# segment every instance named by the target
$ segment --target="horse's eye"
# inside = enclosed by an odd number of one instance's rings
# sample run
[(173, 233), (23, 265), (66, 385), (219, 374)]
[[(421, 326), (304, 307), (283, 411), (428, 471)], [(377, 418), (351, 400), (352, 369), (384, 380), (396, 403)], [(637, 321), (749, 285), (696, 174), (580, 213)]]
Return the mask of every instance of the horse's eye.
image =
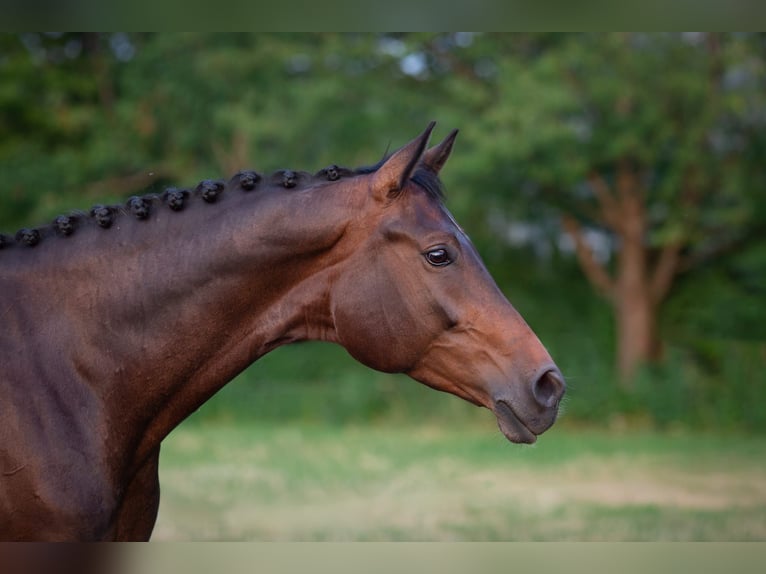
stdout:
[(425, 255), (426, 258), (429, 263), (434, 266), (445, 266), (451, 263), (452, 261), (449, 254), (446, 249), (442, 248), (438, 248), (427, 252)]

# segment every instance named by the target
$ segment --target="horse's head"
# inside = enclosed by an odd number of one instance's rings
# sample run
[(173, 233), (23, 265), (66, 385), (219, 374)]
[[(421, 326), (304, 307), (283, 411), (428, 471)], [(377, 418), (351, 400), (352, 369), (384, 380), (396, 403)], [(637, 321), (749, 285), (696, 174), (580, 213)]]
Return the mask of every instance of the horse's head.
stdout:
[(435, 147), (426, 149), (433, 124), (420, 136), (387, 158), (378, 169), (360, 179), (369, 194), (365, 209), (346, 231), (357, 246), (343, 266), (332, 293), (332, 311), (337, 339), (358, 361), (384, 372), (403, 372), (431, 387), (451, 393), (494, 411), (503, 434), (513, 442), (531, 443), (554, 423), (565, 388), (564, 379), (543, 345), (494, 283), (474, 246), (444, 206), (438, 194), (438, 173), (450, 154), (456, 131)]

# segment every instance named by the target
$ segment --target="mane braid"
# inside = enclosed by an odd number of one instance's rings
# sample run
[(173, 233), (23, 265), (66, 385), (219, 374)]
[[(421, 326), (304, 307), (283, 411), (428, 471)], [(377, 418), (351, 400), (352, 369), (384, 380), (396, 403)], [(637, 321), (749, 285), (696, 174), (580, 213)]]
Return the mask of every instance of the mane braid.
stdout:
[[(238, 189), (243, 192), (251, 192), (264, 183), (269, 186), (293, 191), (321, 183), (334, 182), (344, 178), (374, 173), (384, 164), (390, 154), (386, 153), (376, 164), (349, 169), (333, 164), (314, 173), (285, 169), (279, 170), (266, 177), (252, 170), (239, 171), (226, 182), (219, 180), (204, 180), (192, 189), (168, 187), (161, 193), (149, 193), (130, 197), (125, 203), (116, 205), (97, 204), (87, 211), (72, 211), (65, 215), (59, 215), (50, 224), (32, 228), (23, 228), (12, 235), (0, 233), (0, 250), (16, 246), (34, 247), (45, 239), (53, 237), (65, 238), (74, 235), (78, 229), (86, 225), (96, 225), (104, 229), (110, 229), (118, 216), (130, 216), (137, 220), (149, 220), (154, 212), (164, 207), (174, 211), (181, 211), (190, 199), (198, 198), (207, 203), (214, 203), (222, 193)], [(420, 187), (435, 201), (444, 202), (445, 198), (444, 188), (436, 173), (422, 167), (415, 170), (410, 180)]]

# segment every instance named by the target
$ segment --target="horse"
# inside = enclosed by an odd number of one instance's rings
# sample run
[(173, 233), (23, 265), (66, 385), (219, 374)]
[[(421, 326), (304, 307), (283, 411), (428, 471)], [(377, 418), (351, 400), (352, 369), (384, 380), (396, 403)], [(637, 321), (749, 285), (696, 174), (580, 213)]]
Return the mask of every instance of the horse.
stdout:
[(434, 147), (428, 147), (434, 121), (423, 133), (373, 166), (351, 169), (333, 165), (316, 173), (283, 170), (267, 175), (245, 169), (226, 181), (206, 180), (191, 188), (132, 197), (123, 205), (103, 205), (57, 217), (51, 224), (0, 238), (0, 540), (149, 540), (159, 508), (158, 465), (161, 443), (172, 430), (251, 363), (281, 345), (310, 340), (336, 342), (363, 365), (386, 373), (406, 373), (414, 380), (492, 411), (504, 436), (514, 443), (531, 443), (554, 423), (565, 388), (564, 378), (541, 342), (493, 281), (473, 244), (446, 208), (439, 174), (451, 152), (457, 129)]

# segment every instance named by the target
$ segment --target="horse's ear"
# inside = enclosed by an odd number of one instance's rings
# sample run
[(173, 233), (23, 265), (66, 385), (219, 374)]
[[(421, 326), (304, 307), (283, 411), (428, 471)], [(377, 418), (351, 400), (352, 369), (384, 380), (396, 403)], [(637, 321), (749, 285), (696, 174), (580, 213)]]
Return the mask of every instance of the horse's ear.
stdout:
[(432, 121), (423, 133), (387, 158), (374, 174), (373, 186), (376, 191), (387, 198), (396, 196), (406, 183), (421, 159), (426, 148), (431, 133), (436, 123)]
[(421, 160), (424, 165), (436, 174), (438, 174), (448, 159), (452, 149), (458, 130), (454, 128), (450, 133), (442, 142), (427, 150), (423, 155)]

